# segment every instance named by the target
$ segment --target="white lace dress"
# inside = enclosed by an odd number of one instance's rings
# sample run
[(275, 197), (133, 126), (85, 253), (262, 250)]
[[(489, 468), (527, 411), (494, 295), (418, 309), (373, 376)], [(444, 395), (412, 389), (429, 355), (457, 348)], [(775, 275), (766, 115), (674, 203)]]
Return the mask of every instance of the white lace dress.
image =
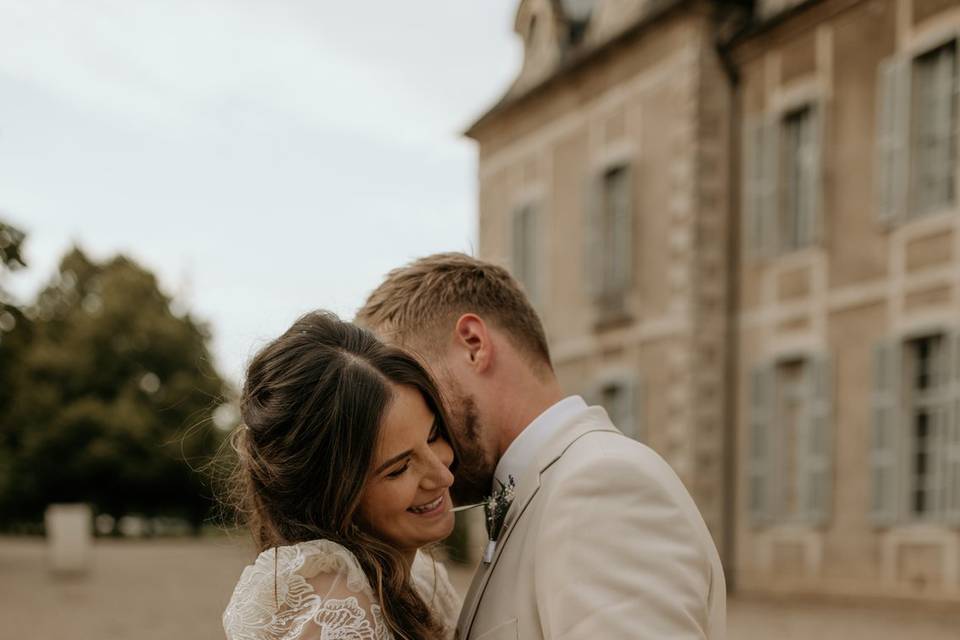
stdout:
[[(395, 640), (383, 621), (381, 609), (367, 579), (354, 555), (341, 545), (327, 540), (315, 540), (277, 548), (276, 563), (273, 549), (262, 552), (253, 564), (244, 569), (223, 616), (223, 627), (229, 640)], [(443, 565), (418, 552), (411, 574), (414, 587), (444, 626), (444, 637), (453, 639), (460, 602)]]

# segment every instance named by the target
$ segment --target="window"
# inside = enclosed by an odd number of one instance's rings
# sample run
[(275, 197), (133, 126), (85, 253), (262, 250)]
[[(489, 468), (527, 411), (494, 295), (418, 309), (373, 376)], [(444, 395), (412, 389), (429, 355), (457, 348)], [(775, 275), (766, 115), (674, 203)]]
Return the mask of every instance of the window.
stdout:
[(630, 374), (625, 373), (614, 377), (605, 379), (596, 386), (592, 394), (594, 402), (604, 407), (614, 425), (629, 437), (640, 440), (641, 434), (641, 417), (639, 391), (639, 387), (634, 376)]
[(829, 361), (823, 357), (808, 357), (781, 361), (755, 369), (751, 377), (750, 395), (749, 508), (753, 522), (758, 524), (780, 521), (819, 523), (825, 520), (830, 508), (830, 432), (831, 398)]
[(876, 350), (875, 361), (871, 464), (872, 468), (872, 496), (871, 515), (876, 524), (884, 526), (904, 520), (960, 523), (960, 391), (956, 385), (957, 370), (950, 362), (960, 363), (960, 342), (954, 333), (945, 332), (879, 345)]
[(619, 165), (604, 171), (596, 182), (588, 213), (587, 230), (587, 280), (589, 292), (601, 310), (601, 319), (615, 319), (625, 314), (624, 297), (632, 285), (634, 232), (633, 219), (631, 168), (627, 165)]
[(923, 518), (934, 512), (941, 492), (935, 466), (938, 436), (943, 427), (947, 407), (945, 391), (947, 390), (945, 341), (942, 334), (913, 340), (907, 344), (906, 398), (908, 430), (908, 471), (909, 511), (915, 518)]
[(954, 197), (954, 135), (956, 116), (955, 98), (956, 88), (956, 42), (950, 42), (915, 59), (913, 63), (913, 77), (911, 154), (913, 158), (910, 186), (910, 215), (917, 216), (937, 211), (952, 204)]
[(801, 248), (811, 243), (813, 221), (816, 210), (815, 205), (817, 197), (818, 146), (815, 134), (814, 112), (812, 106), (806, 106), (787, 114), (783, 120), (782, 131), (784, 146), (784, 153), (782, 158), (783, 178), (780, 248), (784, 252)]
[(801, 428), (800, 422), (805, 410), (805, 363), (801, 360), (779, 364), (776, 369), (777, 381), (776, 385), (777, 393), (776, 421), (779, 423), (780, 437), (778, 456), (780, 462), (782, 493), (781, 516), (789, 518), (795, 517), (798, 511), (798, 502), (799, 468), (797, 435)]
[(915, 58), (893, 57), (883, 62), (878, 69), (878, 97), (876, 177), (877, 217), (882, 223), (892, 223), (941, 211), (955, 204), (956, 141), (955, 136), (958, 123), (956, 97), (958, 86), (957, 78), (956, 41), (952, 40)]
[(516, 211), (513, 216), (512, 232), (512, 258), (513, 274), (526, 290), (528, 296), (532, 302), (537, 302), (539, 297), (538, 276), (538, 256), (537, 213), (535, 208), (531, 205), (527, 205)]
[(815, 242), (820, 223), (821, 183), (821, 133), (820, 120), (821, 106), (814, 101), (787, 112), (748, 118), (744, 125), (743, 180), (743, 211), (745, 235), (744, 240), (748, 256), (756, 257), (774, 256), (808, 246)]

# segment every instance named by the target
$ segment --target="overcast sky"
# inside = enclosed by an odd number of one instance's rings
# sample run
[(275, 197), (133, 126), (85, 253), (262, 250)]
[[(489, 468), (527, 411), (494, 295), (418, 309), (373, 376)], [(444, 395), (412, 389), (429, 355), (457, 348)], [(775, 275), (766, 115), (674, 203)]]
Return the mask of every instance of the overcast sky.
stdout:
[(74, 242), (99, 259), (122, 251), (159, 274), (163, 286), (213, 327), (215, 355), (222, 373), (237, 382), (253, 349), (285, 329), (301, 312), (322, 306), (349, 318), (387, 270), (417, 256), (441, 250), (474, 251), (476, 240), (476, 149), (459, 133), (501, 95), (520, 65), (521, 46), (511, 29), (517, 0), (327, 1), (323, 0), (0, 0), (0, 216), (27, 231), (29, 269), (7, 284), (25, 300), (51, 275), (61, 254)]

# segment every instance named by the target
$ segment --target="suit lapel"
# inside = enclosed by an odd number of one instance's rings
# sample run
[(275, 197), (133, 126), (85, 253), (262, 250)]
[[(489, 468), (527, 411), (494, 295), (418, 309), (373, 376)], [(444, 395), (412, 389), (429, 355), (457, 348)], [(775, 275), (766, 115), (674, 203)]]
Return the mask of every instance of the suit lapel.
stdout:
[(536, 464), (529, 466), (517, 487), (517, 494), (505, 517), (502, 531), (492, 561), (488, 566), (483, 564), (472, 582), (464, 603), (458, 623), (459, 637), (464, 640), (468, 638), (480, 603), (490, 578), (515, 526), (540, 488), (540, 476), (577, 440), (588, 433), (596, 431), (617, 431), (610, 422), (604, 410), (598, 407), (592, 407), (563, 424), (536, 456)]
[(471, 585), (465, 600), (458, 623), (458, 627), (461, 631), (461, 638), (467, 638), (478, 606), (491, 574), (513, 529), (513, 524), (523, 512), (539, 488), (539, 473), (534, 467), (527, 470), (517, 487), (515, 497), (504, 517), (504, 523), (491, 564), (482, 563)]

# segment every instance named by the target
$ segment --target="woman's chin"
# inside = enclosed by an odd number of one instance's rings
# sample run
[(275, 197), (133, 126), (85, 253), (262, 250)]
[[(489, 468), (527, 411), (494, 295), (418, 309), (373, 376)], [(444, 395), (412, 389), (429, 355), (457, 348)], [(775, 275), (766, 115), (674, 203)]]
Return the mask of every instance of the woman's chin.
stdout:
[(444, 532), (441, 537), (433, 542), (439, 542), (445, 539), (451, 535), (455, 527), (455, 515), (451, 510), (445, 517), (445, 523), (444, 521), (445, 528)]
[(451, 511), (438, 517), (436, 521), (429, 526), (423, 529), (421, 539), (425, 542), (424, 546), (442, 541), (451, 535), (455, 526), (455, 516)]

